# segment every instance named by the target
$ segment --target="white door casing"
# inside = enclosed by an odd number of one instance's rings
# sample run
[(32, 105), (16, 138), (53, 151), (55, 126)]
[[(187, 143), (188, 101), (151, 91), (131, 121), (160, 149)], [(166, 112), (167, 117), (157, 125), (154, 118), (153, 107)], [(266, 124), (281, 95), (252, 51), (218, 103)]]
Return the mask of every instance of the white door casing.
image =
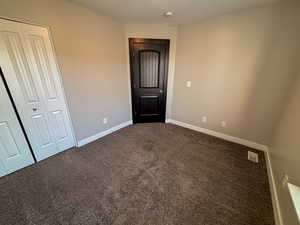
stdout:
[(62, 85), (60, 81), (60, 76), (47, 28), (5, 20), (0, 20), (0, 64), (13, 97), (33, 150), (38, 161), (42, 160), (57, 153), (73, 147), (75, 143), (71, 127), (71, 122), (67, 112), (67, 108), (63, 93)]
[(8, 174), (34, 163), (33, 157), (32, 156), (28, 145), (23, 132), (20, 125), (9, 98), (2, 80), (0, 76), (0, 177)]

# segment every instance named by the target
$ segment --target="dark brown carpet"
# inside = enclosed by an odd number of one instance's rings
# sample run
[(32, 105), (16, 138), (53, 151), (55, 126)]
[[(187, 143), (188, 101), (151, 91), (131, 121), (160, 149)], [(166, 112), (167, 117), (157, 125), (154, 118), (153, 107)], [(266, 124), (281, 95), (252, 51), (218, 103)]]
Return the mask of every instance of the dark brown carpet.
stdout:
[(257, 164), (247, 161), (247, 152), (248, 148), (170, 124), (140, 124), (125, 128), (79, 149), (75, 148), (64, 152), (25, 169), (0, 179), (0, 225), (7, 225), (97, 225), (253, 225), (274, 225), (272, 208), (266, 170), (263, 153), (259, 153), (261, 163)]

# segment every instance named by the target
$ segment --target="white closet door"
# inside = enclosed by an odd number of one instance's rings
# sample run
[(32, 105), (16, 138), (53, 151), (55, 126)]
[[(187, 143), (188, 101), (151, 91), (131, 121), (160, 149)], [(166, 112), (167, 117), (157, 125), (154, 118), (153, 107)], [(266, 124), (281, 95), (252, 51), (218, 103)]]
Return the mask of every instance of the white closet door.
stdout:
[(13, 108), (7, 93), (1, 77), (0, 78), (0, 177), (32, 164), (34, 163), (34, 161), (27, 143)]
[(19, 113), (37, 160), (41, 160), (74, 146), (74, 140), (71, 128), (71, 124), (64, 98), (58, 70), (49, 35), (46, 28), (4, 20), (0, 20), (0, 64), (17, 107)]

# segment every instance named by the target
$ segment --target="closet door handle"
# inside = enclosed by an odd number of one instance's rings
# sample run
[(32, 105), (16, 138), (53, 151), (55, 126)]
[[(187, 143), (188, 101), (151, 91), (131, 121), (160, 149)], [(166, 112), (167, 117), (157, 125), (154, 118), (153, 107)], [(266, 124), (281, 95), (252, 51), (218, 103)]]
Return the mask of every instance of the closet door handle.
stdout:
[(38, 108), (32, 108), (32, 109), (34, 112), (38, 110)]

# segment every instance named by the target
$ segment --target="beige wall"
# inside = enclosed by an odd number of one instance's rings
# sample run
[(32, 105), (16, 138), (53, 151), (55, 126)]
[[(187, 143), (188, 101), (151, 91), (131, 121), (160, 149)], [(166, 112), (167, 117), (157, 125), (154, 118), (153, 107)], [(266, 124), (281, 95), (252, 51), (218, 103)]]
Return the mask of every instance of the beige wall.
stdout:
[[(278, 197), (282, 214), (283, 225), (298, 225), (295, 211), (287, 188), (282, 186), (282, 180), (285, 175), (289, 175), (289, 181), (294, 184), (300, 186), (300, 175), (299, 171), (300, 159), (300, 141), (299, 137), (300, 111), (300, 106), (299, 102), (300, 96), (300, 68), (298, 65), (298, 70), (294, 74), (295, 76), (294, 81), (284, 105), (280, 118), (274, 130), (271, 144), (269, 152), (270, 152), (270, 160), (272, 165)], [(299, 31), (300, 29), (299, 23), (300, 19), (300, 2), (296, 3), (289, 3), (282, 11), (293, 21), (299, 25), (296, 27), (290, 22), (285, 24), (290, 30), (294, 29)], [(298, 32), (295, 36), (299, 44), (300, 36)], [(299, 61), (300, 57), (296, 57), (296, 62)], [(295, 48), (299, 50), (298, 45), (295, 45)], [(282, 33), (281, 36), (285, 36)]]
[[(77, 5), (60, 0), (53, 0), (49, 1), (41, 0), (28, 0), (24, 1), (14, 0), (1, 0), (0, 7), (0, 16), (23, 20), (48, 26), (50, 27), (59, 63), (62, 73), (63, 82), (77, 139), (80, 140), (86, 137), (90, 136), (126, 121), (130, 120), (130, 109), (129, 104), (125, 49), (124, 48), (124, 26), (105, 17), (100, 16), (89, 10)], [(103, 125), (102, 121), (103, 117), (108, 117), (108, 125)]]
[(272, 166), (278, 194), (284, 225), (298, 225), (295, 211), (293, 207), (291, 199), (287, 188), (282, 188), (282, 179), (286, 173), (287, 174), (291, 183), (300, 186), (300, 140), (299, 135), (300, 113), (300, 106), (299, 102), (300, 98), (300, 74), (299, 72), (297, 78), (295, 81), (292, 89), (289, 95), (282, 115), (274, 135), (273, 143), (270, 149), (270, 157)]
[[(298, 61), (298, 70), (291, 73), (294, 77), (293, 84), (290, 89), (287, 97), (279, 120), (273, 132), (273, 136), (269, 150), (271, 164), (274, 176), (276, 188), (280, 205), (282, 219), (283, 225), (298, 225), (298, 219), (287, 188), (282, 186), (282, 180), (285, 175), (288, 175), (291, 183), (300, 186), (300, 141), (299, 137), (300, 111), (300, 106), (299, 102), (300, 96), (300, 72), (299, 61), (300, 57), (299, 56), (295, 58), (296, 64)], [(283, 47), (291, 39), (284, 40), (286, 30), (288, 29), (290, 34), (293, 34), (292, 29), (296, 31), (293, 38), (298, 41), (292, 42), (295, 46), (295, 49), (299, 51), (300, 29), (299, 23), (300, 19), (300, 1), (288, 4), (282, 9), (281, 14), (285, 16), (286, 19), (284, 24), (287, 28), (280, 32)]]
[[(273, 6), (241, 11), (216, 18), (212, 18), (197, 24), (180, 26), (178, 32), (176, 64), (172, 116), (173, 119), (263, 144), (269, 144), (274, 124), (278, 119), (287, 91), (291, 84), (299, 57), (299, 20), (297, 12), (292, 7), (287, 9), (283, 4), (273, 5)], [(201, 123), (201, 116), (208, 116), (208, 123)], [(186, 81), (192, 81), (192, 88), (186, 88)], [(221, 121), (227, 121), (227, 127), (221, 128)]]
[[(174, 25), (164, 24), (126, 24), (125, 27), (126, 51), (129, 52), (129, 47), (128, 38), (144, 38), (165, 39), (169, 39), (170, 41), (169, 59), (168, 78), (167, 92), (166, 115), (166, 119), (172, 118), (171, 117), (172, 112), (173, 86), (175, 67), (176, 46), (178, 27)], [(130, 77), (129, 58), (129, 54), (127, 54), (127, 61), (128, 69), (127, 67), (128, 75), (128, 81), (130, 85)], [(131, 92), (130, 95), (131, 97)], [(131, 98), (130, 101), (131, 103)]]

